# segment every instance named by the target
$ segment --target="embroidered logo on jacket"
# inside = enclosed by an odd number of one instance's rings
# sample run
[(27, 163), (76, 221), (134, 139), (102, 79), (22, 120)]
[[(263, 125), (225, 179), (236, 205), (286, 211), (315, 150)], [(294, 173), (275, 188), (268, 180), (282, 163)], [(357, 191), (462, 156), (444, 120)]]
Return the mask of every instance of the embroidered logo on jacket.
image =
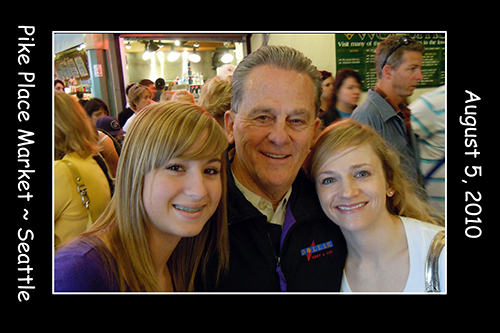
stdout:
[(313, 260), (321, 256), (329, 255), (329, 254), (333, 253), (333, 250), (330, 250), (325, 253), (319, 254), (314, 254), (316, 253), (333, 247), (333, 243), (332, 240), (316, 245), (314, 239), (311, 245), (312, 246), (302, 249), (301, 250), (301, 256), (307, 256), (307, 260), (310, 261), (312, 255)]

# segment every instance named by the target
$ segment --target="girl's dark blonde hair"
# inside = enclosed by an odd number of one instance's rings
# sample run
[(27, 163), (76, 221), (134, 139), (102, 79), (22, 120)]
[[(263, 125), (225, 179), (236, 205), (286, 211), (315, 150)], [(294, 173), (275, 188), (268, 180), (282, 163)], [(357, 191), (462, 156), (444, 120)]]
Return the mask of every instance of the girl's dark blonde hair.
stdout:
[(83, 158), (96, 154), (99, 150), (97, 131), (81, 105), (69, 95), (63, 92), (54, 92), (54, 160), (62, 159), (68, 153), (76, 152)]
[(306, 163), (306, 167), (309, 175), (315, 181), (321, 166), (333, 155), (349, 148), (358, 147), (364, 145), (369, 145), (380, 159), (385, 173), (385, 178), (388, 184), (395, 192), (392, 197), (387, 197), (386, 203), (386, 207), (390, 214), (414, 218), (426, 222), (441, 225), (444, 221), (434, 209), (421, 199), (421, 194), (418, 187), (413, 183), (409, 181), (400, 165), (400, 159), (397, 153), (388, 147), (384, 139), (371, 127), (350, 119), (340, 121), (336, 122), (326, 128), (318, 138), (310, 154)]
[[(109, 253), (101, 242), (93, 242), (105, 262), (111, 267), (110, 275), (117, 279), (121, 291), (159, 291), (160, 288), (154, 268), (148, 240), (149, 227), (151, 223), (148, 219), (143, 201), (144, 178), (147, 173), (159, 168), (165, 167), (169, 160), (181, 156), (186, 159), (199, 160), (220, 157), (228, 146), (225, 134), (215, 120), (202, 108), (193, 104), (171, 101), (149, 105), (138, 113), (127, 134), (118, 165), (114, 196), (106, 209), (92, 227), (80, 237), (91, 242), (92, 236), (104, 236), (109, 246)], [(197, 236), (181, 239), (167, 263), (176, 291), (193, 291), (196, 272), (200, 269), (202, 279), (206, 273), (206, 266), (211, 254), (217, 254), (219, 260), (218, 275), (227, 269), (229, 258), (229, 252), (226, 207), (226, 189), (225, 158), (222, 158), (221, 178), (222, 186), (222, 195), (216, 211)], [(201, 148), (195, 151), (189, 150), (194, 144), (201, 143)]]

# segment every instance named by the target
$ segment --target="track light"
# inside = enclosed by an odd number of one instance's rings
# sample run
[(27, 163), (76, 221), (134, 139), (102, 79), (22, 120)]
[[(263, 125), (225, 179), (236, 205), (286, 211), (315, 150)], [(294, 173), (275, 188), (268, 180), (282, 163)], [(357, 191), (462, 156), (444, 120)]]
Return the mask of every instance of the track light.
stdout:
[(230, 63), (234, 60), (234, 56), (226, 51), (222, 56), (220, 60), (222, 60), (220, 61), (226, 64)]
[(193, 53), (191, 53), (188, 57), (188, 58), (191, 62), (196, 63), (200, 62), (201, 58), (196, 52), (196, 49), (193, 49)]
[(178, 52), (174, 50), (174, 46), (172, 44), (171, 49), (171, 51), (169, 53), (167, 57), (167, 59), (169, 62), (173, 62), (177, 60), (180, 56), (181, 54)]
[(146, 45), (145, 50), (142, 56), (143, 60), (145, 60), (145, 61), (149, 60), (152, 56), (159, 48), (159, 47), (156, 43), (150, 42), (149, 41)]

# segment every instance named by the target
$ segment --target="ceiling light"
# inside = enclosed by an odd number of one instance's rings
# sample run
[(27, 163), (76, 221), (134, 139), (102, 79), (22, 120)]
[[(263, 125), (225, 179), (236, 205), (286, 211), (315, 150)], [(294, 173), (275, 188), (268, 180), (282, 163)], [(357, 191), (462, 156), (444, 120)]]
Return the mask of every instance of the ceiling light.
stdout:
[(150, 59), (152, 54), (152, 52), (150, 52), (146, 50), (145, 50), (142, 56), (142, 59), (146, 61)]
[(220, 60), (222, 61), (220, 62), (226, 63), (224, 64), (230, 63), (234, 60), (234, 56), (231, 54), (227, 52), (225, 52), (222, 56)]
[(193, 53), (191, 53), (188, 57), (189, 61), (190, 61), (194, 63), (196, 63), (200, 62), (201, 58), (196, 52), (196, 49), (193, 49)]
[(167, 58), (167, 59), (169, 62), (173, 62), (177, 60), (180, 56), (181, 54), (179, 52), (175, 51), (173, 46), (171, 46), (171, 50), (168, 55)]

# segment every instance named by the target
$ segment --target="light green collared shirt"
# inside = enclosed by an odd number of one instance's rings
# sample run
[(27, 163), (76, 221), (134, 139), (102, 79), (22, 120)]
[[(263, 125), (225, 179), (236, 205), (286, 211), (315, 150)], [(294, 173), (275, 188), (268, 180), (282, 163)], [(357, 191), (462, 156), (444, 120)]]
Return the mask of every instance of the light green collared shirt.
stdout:
[(268, 218), (266, 222), (283, 226), (284, 223), (287, 205), (292, 191), (292, 186), (288, 191), (279, 203), (275, 211), (274, 211), (272, 203), (268, 200), (261, 197), (257, 195), (248, 189), (239, 182), (233, 172), (233, 178), (234, 178), (236, 187), (240, 190), (248, 201), (264, 215)]

